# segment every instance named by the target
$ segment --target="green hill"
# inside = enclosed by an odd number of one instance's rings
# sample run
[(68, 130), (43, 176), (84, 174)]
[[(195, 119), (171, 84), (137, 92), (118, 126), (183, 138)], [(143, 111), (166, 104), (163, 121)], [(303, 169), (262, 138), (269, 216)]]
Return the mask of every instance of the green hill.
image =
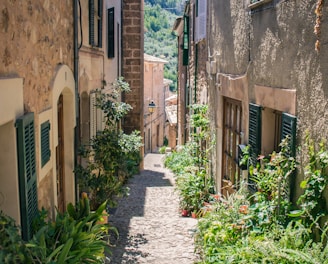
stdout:
[(144, 50), (147, 54), (167, 60), (169, 63), (165, 65), (164, 77), (173, 81), (171, 88), (171, 90), (176, 90), (177, 86), (176, 84), (177, 62), (177, 42), (176, 38), (172, 33), (172, 28), (175, 20), (181, 13), (181, 7), (179, 5), (177, 0), (171, 0), (167, 1), (161, 0), (149, 0), (145, 1), (144, 22), (145, 31), (144, 38)]

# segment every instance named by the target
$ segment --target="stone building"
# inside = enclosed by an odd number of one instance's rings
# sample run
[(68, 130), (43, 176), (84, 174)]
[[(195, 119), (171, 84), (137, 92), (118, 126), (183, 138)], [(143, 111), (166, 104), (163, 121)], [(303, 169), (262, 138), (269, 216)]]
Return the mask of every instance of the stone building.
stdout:
[(122, 43), (121, 33), (122, 29), (121, 12), (121, 2), (110, 0), (97, 0), (93, 1), (87, 0), (81, 0), (81, 14), (79, 14), (81, 21), (78, 32), (79, 48), (79, 86), (80, 108), (80, 130), (81, 144), (87, 145), (90, 144), (90, 139), (96, 135), (97, 131), (103, 130), (104, 126), (103, 114), (101, 110), (95, 106), (97, 97), (101, 93), (111, 93), (112, 83), (122, 75), (122, 51), (121, 47)]
[(4, 0), (1, 5), (0, 34), (1, 43), (0, 84), (0, 145), (2, 149), (0, 156), (0, 208), (18, 222), (22, 227), (22, 234), (25, 239), (29, 238), (31, 234), (31, 220), (37, 214), (37, 209), (43, 207), (50, 210), (50, 215), (54, 215), (55, 206), (62, 210), (66, 203), (75, 201), (74, 160), (74, 136), (76, 124), (76, 97), (74, 73), (73, 12), (73, 1), (62, 2), (44, 1), (16, 1)]
[[(165, 89), (168, 87), (164, 85), (164, 66), (167, 62), (167, 61), (144, 53), (144, 103), (143, 108), (145, 109), (144, 114), (144, 127), (145, 153), (152, 152), (156, 152), (159, 147), (163, 146), (165, 129), (166, 118), (165, 109)], [(153, 108), (148, 107), (153, 105)]]
[(188, 52), (183, 48), (184, 30), (184, 25), (185, 25), (183, 17), (178, 17), (175, 21), (172, 30), (176, 36), (177, 40), (178, 53), (177, 64), (177, 88), (178, 92), (177, 103), (177, 145), (182, 145), (186, 143), (186, 135), (188, 134), (187, 125), (187, 119), (186, 110), (189, 103), (187, 93), (187, 85), (186, 78), (187, 72), (186, 61), (183, 60), (184, 56), (187, 57)]
[[(88, 144), (90, 139), (99, 130), (103, 130), (103, 115), (94, 105), (98, 92), (110, 92), (110, 84), (121, 75), (129, 82), (132, 92), (123, 98), (135, 108), (125, 124), (127, 130), (142, 129), (143, 116), (139, 113), (143, 106), (143, 59), (142, 20), (143, 1), (128, 0), (120, 2), (112, 0), (77, 0), (57, 3), (49, 1), (16, 1), (6, 0), (2, 3), (0, 15), (0, 37), (2, 41), (0, 71), (0, 145), (3, 150), (0, 155), (0, 209), (16, 220), (17, 224), (22, 226), (22, 234), (24, 239), (30, 238), (32, 220), (42, 206), (48, 210), (50, 219), (55, 216), (55, 208), (62, 212), (69, 202), (75, 203), (78, 187), (75, 180), (74, 169), (77, 162), (77, 148), (82, 144)], [(121, 16), (124, 12), (124, 27)]]
[[(212, 56), (208, 58), (209, 70), (209, 103), (212, 107), (213, 129), (216, 133), (215, 172), (218, 188), (223, 188), (231, 182), (236, 189), (243, 175), (238, 165), (238, 149), (240, 144), (247, 144), (251, 146), (252, 154), (252, 163), (256, 163), (256, 157), (260, 154), (267, 156), (273, 151), (278, 150), (280, 141), (288, 134), (291, 138), (291, 154), (296, 155), (301, 166), (305, 151), (296, 152), (296, 145), (303, 146), (306, 131), (310, 132), (315, 141), (319, 142), (321, 138), (327, 139), (327, 131), (328, 127), (326, 106), (327, 106), (327, 37), (327, 21), (322, 21), (320, 41), (322, 45), (319, 51), (314, 50), (317, 37), (313, 32), (316, 18), (315, 9), (318, 1), (284, 1), (280, 0), (240, 1), (233, 0), (228, 3), (208, 0), (208, 34), (209, 52)], [(293, 187), (291, 191), (292, 198), (296, 198), (302, 170), (292, 181)], [(327, 6), (323, 6), (323, 14), (327, 14)]]
[(170, 148), (170, 150), (174, 150), (177, 144), (177, 93), (170, 90), (170, 85), (172, 84), (172, 80), (166, 79), (164, 79), (164, 93), (165, 111), (165, 115), (164, 136), (164, 141), (163, 143), (168, 145), (166, 146)]
[(176, 93), (165, 99), (165, 112), (166, 116), (165, 129), (165, 137), (168, 141), (168, 143), (167, 147), (168, 147), (170, 151), (175, 150), (177, 143), (177, 99), (178, 97)]
[[(210, 113), (212, 135), (215, 135), (216, 147), (212, 154), (212, 173), (216, 180), (217, 190), (226, 193), (237, 189), (241, 180), (248, 177), (247, 172), (240, 169), (238, 161), (240, 150), (245, 145), (250, 145), (252, 151), (251, 162), (255, 164), (259, 153), (266, 156), (279, 149), (279, 144), (285, 136), (290, 135), (291, 154), (296, 156), (301, 166), (305, 156), (304, 151), (296, 151), (296, 146), (304, 146), (306, 130), (310, 133), (312, 138), (318, 143), (322, 138), (327, 140), (327, 73), (327, 21), (321, 18), (319, 33), (314, 34), (314, 27), (318, 18), (315, 12), (317, 1), (251, 0), (217, 1), (197, 1), (206, 7), (206, 37), (196, 45), (206, 51), (206, 63), (201, 62), (198, 68), (206, 67), (206, 73), (195, 78), (189, 73), (188, 68), (193, 67), (193, 57), (199, 61), (199, 56), (193, 56), (193, 51), (188, 51), (188, 56), (183, 57), (183, 51), (188, 48), (183, 39), (189, 38), (188, 44), (192, 47), (193, 35), (202, 26), (195, 22), (190, 22), (194, 6), (191, 0), (186, 6), (184, 18), (177, 19), (174, 28), (178, 31), (180, 64), (188, 57), (186, 85), (180, 84), (186, 73), (184, 68), (179, 68), (179, 94), (187, 99), (190, 86), (196, 80), (194, 95), (202, 94), (198, 80), (206, 79), (208, 102)], [(292, 179), (291, 199), (297, 197), (302, 171)], [(178, 109), (178, 126), (187, 114)], [(323, 5), (322, 15), (327, 13), (327, 6)], [(188, 104), (180, 98), (177, 105)], [(181, 141), (182, 128), (178, 128)]]
[(206, 66), (207, 57), (206, 26), (206, 1), (195, 1), (194, 0), (186, 2), (183, 17), (178, 17), (173, 26), (173, 31), (177, 37), (178, 49), (178, 118), (177, 122), (178, 136), (178, 145), (184, 144), (190, 140), (190, 130), (189, 117), (192, 113), (188, 106), (195, 104), (207, 104), (208, 100), (207, 91)]

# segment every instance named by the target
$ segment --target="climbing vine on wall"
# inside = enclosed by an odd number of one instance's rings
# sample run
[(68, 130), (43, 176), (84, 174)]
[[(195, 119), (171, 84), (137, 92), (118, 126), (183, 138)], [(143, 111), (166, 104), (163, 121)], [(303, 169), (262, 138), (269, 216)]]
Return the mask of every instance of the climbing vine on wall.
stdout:
[(320, 40), (321, 28), (322, 12), (324, 1), (325, 0), (318, 0), (316, 6), (315, 12), (316, 16), (316, 22), (314, 28), (314, 34), (316, 35), (317, 39), (315, 45), (315, 49), (318, 53), (320, 50)]

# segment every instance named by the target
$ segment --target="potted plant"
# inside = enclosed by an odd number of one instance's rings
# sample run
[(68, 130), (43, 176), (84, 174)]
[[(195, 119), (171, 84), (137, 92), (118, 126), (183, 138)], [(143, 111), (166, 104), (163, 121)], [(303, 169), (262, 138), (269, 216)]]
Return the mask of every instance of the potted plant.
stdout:
[(181, 212), (181, 216), (186, 217), (188, 217), (190, 214), (190, 205), (189, 205), (187, 200), (183, 199), (180, 198), (179, 204)]

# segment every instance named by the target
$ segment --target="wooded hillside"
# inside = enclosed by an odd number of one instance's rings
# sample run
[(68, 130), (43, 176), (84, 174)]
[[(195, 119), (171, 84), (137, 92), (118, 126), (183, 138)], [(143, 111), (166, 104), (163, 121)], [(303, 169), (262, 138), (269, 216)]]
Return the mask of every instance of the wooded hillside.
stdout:
[(144, 43), (145, 53), (167, 60), (169, 63), (165, 65), (164, 77), (173, 81), (171, 88), (171, 90), (176, 90), (177, 56), (177, 39), (172, 33), (172, 28), (175, 20), (181, 13), (182, 7), (179, 0), (147, 0), (145, 2), (144, 23), (145, 28)]

